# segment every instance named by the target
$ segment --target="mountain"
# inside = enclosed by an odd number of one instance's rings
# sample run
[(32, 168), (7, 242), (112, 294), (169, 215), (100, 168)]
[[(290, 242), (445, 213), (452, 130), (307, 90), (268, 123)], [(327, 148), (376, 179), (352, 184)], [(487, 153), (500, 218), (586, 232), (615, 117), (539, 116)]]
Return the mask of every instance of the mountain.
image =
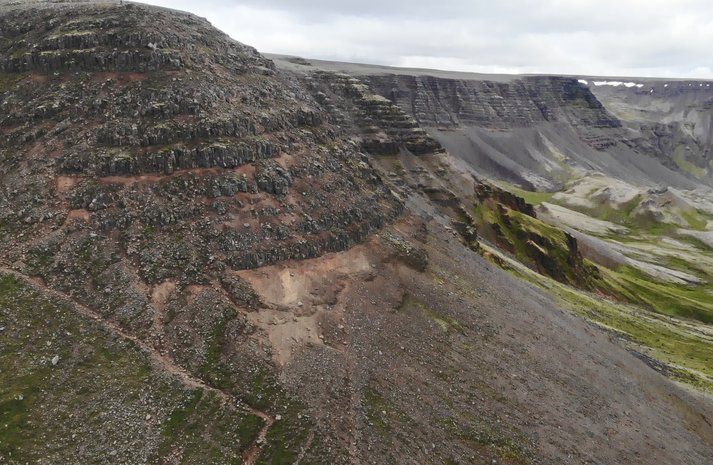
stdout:
[(496, 76), (387, 68), (264, 55), (232, 39), (194, 15), (140, 4), (96, 1), (2, 1), (0, 9), (0, 463), (358, 464), (363, 463), (484, 464), (617, 463), (707, 464), (713, 454), (712, 292), (710, 123), (712, 94), (706, 82), (635, 80), (634, 86), (604, 84), (592, 77)]

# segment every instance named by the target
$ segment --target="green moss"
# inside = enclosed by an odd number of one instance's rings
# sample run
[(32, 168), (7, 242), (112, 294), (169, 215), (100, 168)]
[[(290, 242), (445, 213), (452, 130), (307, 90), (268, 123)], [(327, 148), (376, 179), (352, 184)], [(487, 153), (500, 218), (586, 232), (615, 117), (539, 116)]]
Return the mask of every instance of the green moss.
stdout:
[(301, 448), (305, 445), (308, 433), (312, 426), (302, 413), (306, 408), (300, 403), (284, 398), (280, 411), (281, 419), (274, 422), (268, 431), (266, 439), (266, 447), (262, 450), (258, 463), (262, 465), (290, 465), (295, 463)]
[(398, 310), (399, 311), (407, 311), (410, 309), (414, 308), (421, 311), (425, 316), (438, 325), (441, 330), (446, 333), (450, 333), (457, 332), (462, 334), (465, 330), (464, 326), (455, 318), (445, 315), (440, 314), (431, 308), (419, 299), (410, 294), (406, 294)]
[(0, 93), (8, 92), (14, 88), (17, 84), (19, 82), (25, 77), (25, 74), (18, 74), (0, 73)]
[[(254, 415), (238, 413), (229, 414), (223, 410), (223, 401), (215, 394), (198, 390), (189, 394), (185, 402), (172, 411), (162, 430), (164, 440), (159, 449), (158, 457), (166, 456), (178, 447), (182, 450), (182, 463), (190, 464), (213, 463), (236, 463), (239, 459), (241, 450), (245, 449), (254, 441), (263, 425), (263, 420)], [(216, 438), (216, 442), (205, 442), (207, 436)]]
[[(632, 213), (640, 203), (642, 199), (641, 195), (637, 195), (617, 208), (608, 203), (600, 203), (593, 208), (589, 208), (581, 206), (570, 207), (579, 212), (591, 217), (637, 229), (645, 229), (657, 223), (654, 219), (643, 216), (636, 216)], [(594, 188), (595, 191), (599, 188)]]
[(7, 384), (0, 388), (0, 457), (13, 457), (17, 460), (28, 456), (26, 452), (34, 447), (34, 439), (32, 431), (32, 412), (39, 407), (38, 395), (43, 381), (48, 375), (48, 368), (43, 368), (15, 377), (11, 380), (6, 380)]
[(540, 205), (541, 203), (550, 202), (555, 193), (553, 192), (549, 192), (529, 191), (518, 187), (504, 181), (498, 181), (494, 182), (497, 186), (522, 198), (528, 203), (534, 206)]
[(590, 263), (584, 261), (578, 251), (576, 241), (562, 230), (523, 213), (510, 209), (490, 199), (480, 203), (475, 207), (474, 216), (480, 234), (516, 257), (519, 261), (536, 270), (561, 282), (588, 289), (601, 288), (605, 285), (600, 279), (597, 267)]
[(515, 438), (505, 432), (494, 419), (479, 418), (473, 424), (463, 425), (458, 424), (453, 418), (445, 418), (438, 421), (450, 434), (457, 437), (473, 450), (497, 457), (501, 460), (511, 464), (525, 464), (530, 463), (530, 455), (518, 442)]
[(218, 318), (214, 321), (210, 336), (205, 340), (206, 348), (205, 361), (200, 368), (200, 373), (203, 378), (208, 380), (212, 385), (221, 388), (229, 388), (230, 374), (228, 368), (221, 362), (221, 355), (226, 342), (226, 328), (228, 324), (236, 315), (234, 310), (229, 307), (225, 307)]
[(622, 267), (615, 271), (607, 270), (605, 273), (607, 281), (615, 291), (627, 298), (631, 302), (638, 303), (664, 314), (696, 319), (706, 323), (713, 323), (713, 300), (706, 286), (654, 282), (650, 277), (637, 269), (630, 267)]
[(373, 425), (382, 436), (389, 436), (392, 428), (388, 421), (389, 413), (392, 409), (390, 404), (377, 390), (370, 388), (364, 393), (364, 397), (366, 409), (366, 415), (370, 425)]
[(695, 230), (702, 231), (707, 230), (707, 225), (710, 218), (706, 215), (702, 214), (696, 210), (684, 210), (680, 212), (681, 216), (688, 224), (690, 228)]
[[(570, 287), (538, 274), (524, 266), (506, 257), (502, 257), (508, 264), (507, 269), (518, 276), (540, 287), (559, 298), (564, 307), (581, 316), (599, 325), (620, 335), (639, 350), (670, 366), (675, 378), (709, 392), (713, 392), (713, 341), (704, 327), (700, 329), (695, 321), (684, 321), (658, 314), (636, 306), (620, 303)], [(482, 245), (487, 250), (498, 253), (487, 245)]]
[(34, 247), (29, 251), (26, 257), (26, 264), (33, 274), (39, 275), (50, 270), (50, 267), (54, 261), (54, 257), (59, 249), (59, 244), (51, 244), (47, 245), (42, 245)]
[[(149, 449), (152, 463), (164, 463), (167, 455), (179, 450), (183, 464), (224, 463), (240, 463), (240, 454), (256, 437), (263, 424), (261, 418), (234, 409), (212, 392), (199, 389), (187, 389), (174, 377), (163, 372), (157, 373), (145, 354), (132, 343), (108, 331), (91, 320), (84, 319), (68, 306), (45, 299), (12, 276), (0, 275), (0, 321), (5, 328), (0, 334), (0, 457), (9, 458), (11, 463), (35, 463), (51, 456), (53, 463), (99, 463), (107, 457), (91, 454), (106, 454), (106, 449), (96, 442), (97, 437), (107, 440), (127, 437), (127, 427), (134, 434), (146, 436), (158, 435), (159, 443), (154, 450)], [(143, 419), (148, 411), (164, 421), (160, 429)], [(128, 422), (112, 414), (114, 407), (135, 419)], [(123, 458), (128, 463), (138, 462), (141, 452), (135, 449), (136, 456)], [(48, 360), (56, 354), (60, 357), (59, 366), (53, 366)], [(146, 448), (155, 442), (148, 440)]]
[(674, 161), (679, 168), (683, 171), (697, 178), (701, 178), (706, 176), (706, 169), (695, 165), (686, 159), (685, 150), (685, 146), (680, 146), (675, 149), (674, 154)]
[(203, 395), (203, 391), (196, 391), (190, 395), (187, 405), (178, 407), (173, 411), (164, 425), (162, 432), (165, 436), (172, 437), (176, 435), (179, 430), (185, 428), (188, 419), (192, 416), (196, 409), (197, 404), (201, 399)]

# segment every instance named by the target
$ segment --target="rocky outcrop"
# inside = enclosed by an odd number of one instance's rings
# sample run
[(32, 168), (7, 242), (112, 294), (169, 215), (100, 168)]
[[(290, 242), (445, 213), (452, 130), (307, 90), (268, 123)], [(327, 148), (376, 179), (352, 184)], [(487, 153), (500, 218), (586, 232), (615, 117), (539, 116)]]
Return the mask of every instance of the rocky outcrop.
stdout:
[(475, 195), (478, 202), (474, 221), (479, 232), (482, 236), (540, 273), (563, 283), (589, 290), (596, 289), (610, 291), (600, 279), (599, 270), (595, 265), (585, 262), (579, 250), (577, 240), (567, 232), (537, 220), (533, 207), (520, 197), (489, 184), (475, 184)]
[(496, 82), (484, 80), (462, 80), (441, 78), (429, 76), (379, 75), (368, 77), (365, 81), (370, 87), (381, 95), (395, 102), (422, 125), (441, 127), (473, 126), (496, 128), (524, 127), (547, 121), (567, 121), (579, 126), (612, 128), (621, 126), (619, 121), (608, 113), (592, 93), (575, 79), (554, 77), (536, 77), (517, 79), (506, 82)]
[[(207, 21), (189, 14), (166, 10), (154, 10), (151, 15), (143, 15), (139, 5), (128, 5), (120, 11), (99, 17), (101, 5), (86, 7), (87, 15), (77, 15), (76, 9), (59, 7), (55, 9), (39, 8), (34, 10), (31, 16), (23, 9), (11, 10), (0, 19), (0, 28), (11, 45), (0, 58), (0, 72), (30, 72), (47, 73), (67, 71), (140, 71), (176, 70), (187, 67), (198, 69), (213, 62), (235, 72), (246, 72), (257, 69), (272, 72), (272, 63), (261, 56), (253, 48), (236, 43), (223, 34), (212, 31)], [(207, 44), (211, 47), (198, 51), (199, 47)]]
[(598, 150), (602, 150), (616, 143), (616, 139), (609, 135), (602, 136), (596, 129), (616, 129), (621, 127), (620, 121), (609, 113), (590, 91), (575, 79), (558, 77), (529, 77), (502, 82), (483, 80), (464, 80), (425, 76), (384, 74), (366, 77), (364, 81), (373, 91), (395, 103), (422, 126), (440, 128), (451, 128), (474, 127), (492, 129), (507, 129), (531, 127), (541, 123), (568, 123), (575, 127), (587, 143)]
[(278, 156), (281, 148), (267, 141), (222, 141), (218, 140), (194, 147), (176, 146), (164, 148), (156, 152), (147, 151), (137, 152), (115, 150), (102, 153), (71, 153), (61, 157), (61, 170), (65, 173), (90, 173), (100, 176), (123, 176), (156, 173), (172, 174), (176, 171), (200, 168), (217, 168), (230, 169), (261, 160)]
[(484, 202), (488, 200), (492, 200), (512, 210), (523, 213), (531, 217), (536, 218), (536, 213), (533, 206), (525, 201), (524, 199), (508, 191), (496, 187), (491, 184), (485, 183), (479, 183), (475, 185), (475, 197), (480, 202)]
[[(0, 199), (0, 224), (12, 224), (16, 240), (3, 242), (1, 255), (21, 261), (29, 244), (41, 251), (42, 272), (49, 276), (68, 276), (56, 284), (88, 301), (96, 292), (87, 273), (100, 275), (124, 257), (123, 267), (134, 265), (133, 273), (149, 284), (170, 278), (184, 284), (216, 279), (230, 269), (255, 267), (290, 259), (302, 259), (348, 248), (396, 217), (403, 209), (346, 131), (337, 131), (328, 123), (332, 115), (298, 79), (276, 72), (271, 61), (211, 27), (205, 20), (187, 14), (135, 4), (107, 5), (89, 2), (36, 8), (11, 8), (0, 16), (0, 29), (9, 48), (0, 58), (0, 177), (3, 190)], [(76, 237), (90, 238), (96, 247), (110, 250), (91, 266), (76, 257), (84, 253)], [(393, 123), (394, 127), (415, 132), (415, 124)]]
[(293, 181), (288, 171), (283, 168), (275, 162), (262, 162), (256, 165), (256, 180), (258, 188), (262, 191), (277, 195), (286, 195), (289, 187)]
[(342, 124), (349, 120), (361, 134), (362, 146), (368, 152), (377, 155), (395, 155), (403, 148), (415, 155), (439, 152), (443, 150), (439, 143), (425, 132), (417, 122), (392, 101), (376, 93), (360, 80), (344, 74), (321, 71), (313, 73), (312, 86), (317, 90), (316, 97), (332, 110), (336, 120)]

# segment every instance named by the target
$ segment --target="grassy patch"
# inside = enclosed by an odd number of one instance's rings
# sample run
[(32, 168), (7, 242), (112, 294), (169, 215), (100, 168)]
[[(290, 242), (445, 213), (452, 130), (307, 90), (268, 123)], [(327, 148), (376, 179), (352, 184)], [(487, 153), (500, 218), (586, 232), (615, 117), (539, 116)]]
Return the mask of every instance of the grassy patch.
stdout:
[(182, 463), (195, 464), (208, 463), (239, 463), (240, 451), (246, 448), (257, 436), (263, 424), (262, 420), (254, 415), (239, 413), (230, 413), (225, 411), (223, 401), (214, 394), (199, 390), (191, 393), (185, 400), (172, 411), (162, 430), (163, 441), (160, 446), (157, 458), (169, 455), (173, 449), (181, 449)]
[(454, 436), (458, 437), (462, 441), (470, 448), (481, 453), (485, 452), (488, 455), (494, 456), (504, 463), (522, 465), (530, 463), (529, 454), (517, 441), (504, 432), (501, 428), (497, 426), (495, 421), (484, 418), (479, 418), (476, 424), (460, 425), (452, 418), (448, 418), (437, 421), (442, 425)]
[(524, 199), (528, 203), (535, 206), (545, 202), (550, 202), (555, 193), (553, 192), (547, 192), (531, 191), (525, 190), (507, 182), (497, 180), (499, 181), (493, 181), (493, 183), (504, 190), (508, 191)]
[[(648, 354), (672, 368), (676, 379), (709, 392), (713, 392), (713, 335), (707, 326), (694, 321), (688, 321), (653, 313), (645, 309), (632, 305), (620, 303), (570, 287), (538, 274), (526, 267), (504, 256), (503, 258), (507, 263), (507, 269), (518, 276), (544, 289), (558, 298), (564, 306), (580, 316), (620, 335), (639, 350)], [(484, 245), (487, 250), (497, 253), (494, 249)]]
[(487, 200), (480, 203), (475, 207), (474, 216), (480, 235), (496, 244), (502, 249), (515, 256), (520, 262), (541, 273), (564, 283), (587, 289), (602, 287), (597, 267), (584, 261), (578, 251), (576, 240), (562, 230), (523, 213), (511, 209), (491, 200)]
[(674, 161), (679, 168), (683, 171), (697, 178), (703, 178), (706, 174), (706, 169), (699, 167), (687, 160), (685, 154), (685, 150), (683, 146), (680, 146), (675, 149), (674, 154)]
[(653, 281), (649, 276), (634, 268), (628, 267), (623, 267), (615, 271), (609, 270), (604, 271), (606, 280), (615, 291), (632, 302), (641, 304), (663, 314), (695, 319), (707, 323), (713, 323), (713, 299), (707, 287), (698, 285), (685, 285), (669, 283), (661, 283)]
[(288, 399), (283, 394), (278, 411), (281, 418), (273, 423), (268, 432), (266, 439), (266, 446), (262, 451), (257, 463), (267, 465), (290, 465), (295, 463), (301, 448), (305, 445), (309, 431), (313, 426), (304, 414), (305, 406), (298, 402)]
[[(231, 408), (213, 393), (186, 387), (175, 377), (154, 367), (146, 355), (131, 342), (82, 317), (65, 304), (46, 299), (12, 276), (0, 275), (0, 388), (0, 462), (19, 463), (101, 463), (111, 456), (116, 463), (142, 463), (151, 456), (151, 463), (165, 463), (167, 455), (179, 450), (183, 464), (222, 463), (239, 463), (241, 450), (255, 438), (262, 424), (260, 418)], [(55, 356), (59, 358), (56, 365), (50, 362)]]
[(234, 310), (230, 307), (225, 307), (218, 318), (214, 322), (210, 335), (205, 342), (206, 348), (205, 361), (200, 368), (200, 373), (203, 378), (209, 381), (211, 385), (218, 387), (222, 389), (229, 388), (230, 374), (228, 368), (221, 362), (221, 356), (226, 342), (226, 328), (228, 324), (236, 315)]
[(709, 215), (705, 215), (701, 213), (696, 210), (684, 210), (680, 212), (681, 216), (688, 224), (690, 228), (694, 230), (703, 231), (707, 230), (707, 225), (710, 218)]
[(406, 294), (398, 310), (399, 311), (403, 311), (411, 308), (419, 310), (439, 327), (444, 333), (451, 333), (455, 332), (463, 334), (465, 330), (464, 326), (455, 318), (445, 315), (440, 314), (425, 304), (424, 302), (410, 294)]
[(388, 416), (391, 409), (390, 405), (380, 393), (373, 389), (369, 388), (365, 393), (366, 413), (369, 424), (374, 426), (382, 435), (386, 435), (390, 434), (391, 426), (388, 422)]
[(23, 74), (0, 73), (0, 93), (8, 92), (14, 88), (18, 82), (22, 80), (26, 76)]

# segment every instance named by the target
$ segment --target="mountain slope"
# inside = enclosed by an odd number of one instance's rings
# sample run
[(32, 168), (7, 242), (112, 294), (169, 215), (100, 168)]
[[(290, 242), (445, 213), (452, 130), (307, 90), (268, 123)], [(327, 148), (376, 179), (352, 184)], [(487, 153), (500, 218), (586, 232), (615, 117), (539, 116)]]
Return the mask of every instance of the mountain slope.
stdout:
[[(378, 82), (318, 69), (287, 69), (217, 31), (204, 20), (184, 13), (134, 3), (0, 2), (0, 179), (0, 461), (11, 463), (244, 463), (249, 464), (464, 463), (681, 463), (706, 464), (713, 453), (713, 404), (707, 395), (678, 384), (651, 368), (655, 361), (568, 310), (568, 304), (486, 260), (476, 232), (473, 172), (420, 114), (380, 93)], [(543, 78), (550, 94), (546, 104), (585, 146), (589, 130), (623, 131), (592, 95), (562, 79)], [(490, 124), (507, 126), (532, 114), (507, 105), (492, 109)], [(573, 99), (587, 107), (587, 118), (571, 108)]]

